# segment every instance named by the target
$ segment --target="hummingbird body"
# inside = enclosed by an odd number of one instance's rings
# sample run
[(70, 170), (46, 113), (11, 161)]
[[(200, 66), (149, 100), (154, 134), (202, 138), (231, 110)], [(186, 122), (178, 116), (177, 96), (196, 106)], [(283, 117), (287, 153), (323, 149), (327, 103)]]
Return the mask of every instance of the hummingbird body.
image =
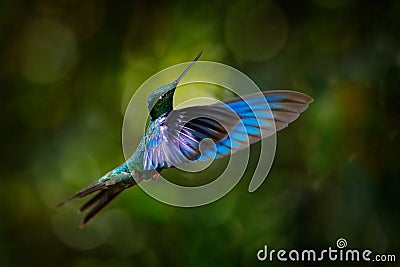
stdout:
[[(61, 202), (59, 206), (75, 198), (82, 198), (95, 192), (99, 192), (81, 207), (80, 212), (91, 208), (85, 216), (80, 226), (81, 228), (100, 211), (127, 188), (131, 187), (144, 180), (156, 179), (160, 176), (159, 172), (163, 169), (187, 164), (196, 160), (206, 160), (220, 158), (245, 148), (251, 144), (271, 135), (284, 128), (298, 117), (308, 106), (313, 101), (311, 97), (298, 92), (283, 90), (268, 91), (247, 96), (227, 102), (208, 105), (191, 107), (175, 110), (173, 108), (173, 96), (178, 83), (198, 59), (202, 53), (198, 55), (179, 77), (174, 81), (155, 90), (148, 98), (148, 107), (150, 114), (150, 121), (136, 151), (128, 160), (103, 176), (92, 184)], [(200, 142), (207, 138), (214, 142), (200, 152)]]

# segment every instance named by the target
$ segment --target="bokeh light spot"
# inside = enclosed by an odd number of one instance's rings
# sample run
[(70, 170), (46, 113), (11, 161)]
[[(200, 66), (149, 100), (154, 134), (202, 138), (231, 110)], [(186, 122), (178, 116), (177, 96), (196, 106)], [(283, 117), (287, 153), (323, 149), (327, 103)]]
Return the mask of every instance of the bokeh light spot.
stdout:
[(349, 17), (343, 16), (338, 16), (331, 15), (327, 16), (318, 16), (312, 19), (308, 25), (306, 32), (308, 33), (308, 37), (314, 50), (328, 53), (342, 51), (348, 49), (351, 45), (357, 33), (355, 26), (350, 22)]
[(24, 32), (20, 40), (21, 53), (19, 59), (21, 71), (24, 77), (30, 81), (42, 84), (54, 82), (64, 77), (76, 63), (78, 56), (76, 38), (74, 34), (71, 30), (55, 20), (46, 18), (40, 18), (32, 21), (28, 23)]
[[(55, 212), (52, 217), (53, 229), (55, 234), (62, 242), (71, 247), (85, 250), (86, 249), (92, 249), (101, 245), (105, 243), (112, 230), (112, 229), (108, 227), (106, 220), (98, 220), (91, 223), (91, 227), (87, 227), (83, 230), (78, 228), (80, 218), (72, 215), (77, 213), (76, 212), (75, 208), (69, 208), (66, 206), (62, 209), (58, 209), (56, 214)], [(110, 210), (104, 213), (110, 212), (112, 210)]]
[(276, 55), (283, 46), (286, 40), (288, 29), (286, 17), (281, 8), (272, 1), (265, 1), (261, 2), (253, 1), (240, 1), (233, 4), (228, 11), (225, 23), (225, 34), (227, 44), (233, 54), (242, 60), (259, 61), (266, 60)]

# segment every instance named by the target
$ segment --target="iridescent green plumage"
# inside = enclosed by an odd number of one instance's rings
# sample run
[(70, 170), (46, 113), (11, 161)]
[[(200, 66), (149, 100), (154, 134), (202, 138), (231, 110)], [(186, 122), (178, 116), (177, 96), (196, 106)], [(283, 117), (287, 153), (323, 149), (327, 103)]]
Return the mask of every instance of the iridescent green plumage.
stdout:
[(175, 86), (174, 88), (167, 92), (162, 95), (164, 96), (161, 97), (150, 111), (150, 115), (152, 120), (153, 120), (162, 115), (166, 113), (169, 113), (173, 108), (173, 103), (172, 99), (175, 91)]
[(148, 108), (150, 112), (151, 119), (153, 120), (164, 114), (168, 113), (173, 110), (173, 97), (177, 86), (180, 81), (184, 76), (191, 68), (196, 61), (198, 60), (202, 53), (201, 51), (192, 62), (176, 80), (172, 82), (157, 89), (150, 94), (148, 98)]

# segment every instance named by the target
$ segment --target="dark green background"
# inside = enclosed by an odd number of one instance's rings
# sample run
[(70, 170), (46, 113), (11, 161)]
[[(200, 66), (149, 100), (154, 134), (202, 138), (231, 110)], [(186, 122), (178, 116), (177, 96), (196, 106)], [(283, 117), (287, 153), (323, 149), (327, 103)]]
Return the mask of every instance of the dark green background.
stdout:
[[(330, 1), (242, 1), (184, 1), (147, 3), (104, 1), (5, 1), (0, 3), (1, 152), (0, 223), (0, 266), (248, 266), (257, 264), (256, 252), (266, 244), (270, 249), (335, 248), (339, 237), (347, 238), (349, 248), (368, 248), (377, 253), (396, 254), (400, 257), (399, 205), (400, 63), (400, 1)], [(77, 228), (81, 215), (74, 212), (81, 202), (77, 201), (55, 210), (56, 203), (122, 162), (121, 131), (124, 111), (135, 90), (150, 76), (166, 67), (191, 60), (199, 51), (205, 51), (201, 59), (228, 64), (244, 72), (264, 90), (275, 88), (291, 88), (311, 95), (316, 101), (293, 125), (278, 134), (278, 143), (275, 161), (267, 180), (257, 192), (251, 194), (247, 192), (248, 183), (257, 159), (257, 145), (251, 147), (254, 151), (248, 172), (235, 189), (219, 201), (200, 208), (175, 208), (153, 200), (138, 188), (128, 190), (82, 231)], [(177, 90), (177, 97), (184, 96), (185, 92)]]

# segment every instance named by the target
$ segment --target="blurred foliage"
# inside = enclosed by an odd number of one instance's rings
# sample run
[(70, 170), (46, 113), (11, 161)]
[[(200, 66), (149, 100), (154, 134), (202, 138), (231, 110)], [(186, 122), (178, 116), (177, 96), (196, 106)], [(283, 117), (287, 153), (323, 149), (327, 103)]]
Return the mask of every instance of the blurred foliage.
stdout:
[[(398, 191), (400, 187), (400, 169), (398, 157), (400, 150), (400, 114), (399, 109), (400, 89), (400, 2), (394, 0), (369, 2), (360, 0), (258, 1), (139, 2), (43, 0), (31, 1), (5, 1), (0, 2), (0, 64), (2, 131), (1, 175), (0, 266), (249, 266), (257, 263), (256, 252), (266, 244), (273, 248), (333, 248), (338, 237), (346, 238), (350, 247), (368, 248), (377, 253), (399, 253), (400, 244)], [(233, 191), (215, 203), (203, 207), (187, 209), (171, 207), (158, 202), (137, 188), (128, 190), (84, 230), (76, 228), (81, 216), (75, 213), (79, 201), (59, 209), (53, 208), (58, 201), (91, 182), (123, 161), (120, 136), (124, 111), (135, 90), (150, 76), (168, 66), (190, 60), (200, 51), (205, 51), (201, 59), (228, 64), (246, 73), (264, 90), (275, 88), (290, 88), (312, 95), (315, 101), (299, 120), (279, 134), (276, 158), (268, 179), (259, 190), (251, 194), (247, 192), (248, 183), (257, 160), (257, 144), (252, 147), (255, 152), (245, 177)], [(185, 92), (177, 90), (177, 97), (185, 98)]]

